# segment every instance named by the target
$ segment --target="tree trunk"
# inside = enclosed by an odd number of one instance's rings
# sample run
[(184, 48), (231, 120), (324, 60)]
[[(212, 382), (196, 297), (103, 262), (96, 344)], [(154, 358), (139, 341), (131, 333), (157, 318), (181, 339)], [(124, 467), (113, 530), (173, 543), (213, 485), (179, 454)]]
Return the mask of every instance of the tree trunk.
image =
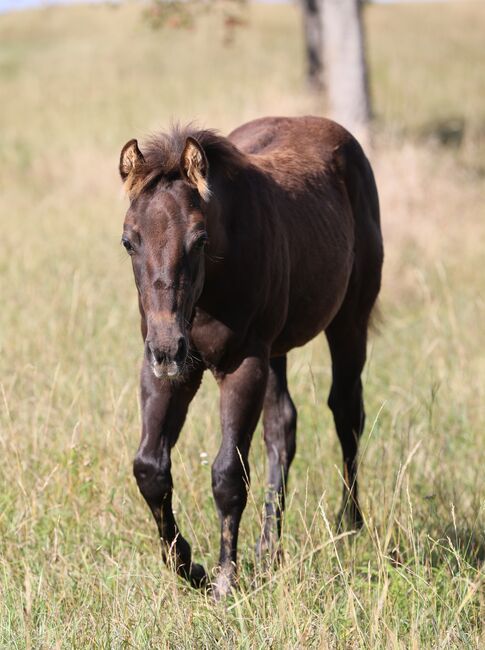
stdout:
[(366, 145), (369, 143), (370, 102), (369, 98), (364, 39), (360, 0), (323, 0), (322, 20), (323, 45), (328, 103), (330, 116), (347, 128)]
[(321, 91), (324, 87), (323, 64), (323, 48), (322, 31), (321, 8), (322, 0), (300, 0), (300, 4), (303, 18), (304, 35), (306, 56), (306, 66), (307, 82), (311, 90)]

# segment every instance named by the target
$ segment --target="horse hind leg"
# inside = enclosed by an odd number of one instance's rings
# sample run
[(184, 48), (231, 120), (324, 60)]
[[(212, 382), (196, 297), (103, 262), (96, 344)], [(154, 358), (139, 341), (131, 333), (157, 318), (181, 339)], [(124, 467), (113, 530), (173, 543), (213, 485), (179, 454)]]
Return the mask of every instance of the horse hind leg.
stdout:
[(344, 326), (338, 317), (325, 332), (330, 348), (332, 364), (332, 384), (328, 400), (328, 404), (332, 412), (343, 455), (343, 477), (344, 481), (342, 505), (338, 517), (339, 528), (345, 523), (356, 528), (362, 528), (363, 520), (358, 498), (358, 483), (357, 476), (359, 440), (364, 428), (365, 416), (361, 375), (366, 360), (367, 318), (364, 326), (358, 326), (354, 322), (350, 328)]
[(270, 368), (263, 409), (263, 422), (264, 438), (269, 462), (268, 482), (265, 505), (262, 533), (256, 548), (256, 554), (259, 559), (265, 557), (271, 560), (275, 557), (281, 532), (283, 511), (285, 506), (285, 494), (289, 469), (295, 454), (296, 446), (296, 434), (297, 412), (288, 390), (286, 371), (288, 366), (286, 356), (270, 359)]

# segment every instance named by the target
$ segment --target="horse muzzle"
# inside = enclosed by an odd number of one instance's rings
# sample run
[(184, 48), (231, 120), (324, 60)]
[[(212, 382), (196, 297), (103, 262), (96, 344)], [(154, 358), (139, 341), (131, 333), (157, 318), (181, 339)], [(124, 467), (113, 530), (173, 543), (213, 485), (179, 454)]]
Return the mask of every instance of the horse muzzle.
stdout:
[(146, 341), (147, 354), (149, 362), (155, 377), (160, 378), (166, 377), (174, 379), (182, 374), (188, 354), (188, 346), (185, 337), (181, 336), (174, 344), (165, 346), (159, 346), (150, 340)]

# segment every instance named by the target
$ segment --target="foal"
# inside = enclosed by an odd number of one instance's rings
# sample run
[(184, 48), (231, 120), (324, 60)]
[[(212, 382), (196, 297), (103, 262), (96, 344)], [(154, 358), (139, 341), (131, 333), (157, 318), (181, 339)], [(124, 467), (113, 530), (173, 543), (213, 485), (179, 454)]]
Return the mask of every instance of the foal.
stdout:
[(383, 253), (377, 192), (372, 170), (359, 144), (344, 128), (329, 120), (313, 117), (296, 118), (262, 118), (239, 127), (226, 138), (212, 131), (176, 128), (147, 142), (140, 151), (136, 140), (129, 141), (121, 151), (120, 173), (130, 200), (121, 241), (131, 257), (137, 290), (145, 351), (141, 374), (142, 438), (133, 466), (136, 480), (158, 526), (165, 561), (172, 560), (177, 572), (197, 587), (209, 583), (204, 567), (192, 562), (190, 546), (179, 531), (172, 509), (171, 451), (181, 431), (190, 402), (200, 386), (204, 370), (210, 369), (219, 384), (222, 443), (212, 468), (212, 486), (221, 526), (219, 569), (212, 588), (216, 598), (226, 595), (235, 581), (239, 523), (246, 504), (249, 475), (248, 455), (252, 436), (262, 411), (269, 466), (269, 488), (259, 552), (274, 552), (280, 533), (287, 475), (295, 452), (296, 410), (289, 393), (286, 376), (286, 353), (324, 331), (330, 348), (333, 378), (329, 401), (343, 453), (344, 496), (341, 512), (352, 526), (362, 526), (357, 489), (357, 450), (364, 423), (361, 375), (366, 356), (366, 340), (370, 314), (380, 288)]

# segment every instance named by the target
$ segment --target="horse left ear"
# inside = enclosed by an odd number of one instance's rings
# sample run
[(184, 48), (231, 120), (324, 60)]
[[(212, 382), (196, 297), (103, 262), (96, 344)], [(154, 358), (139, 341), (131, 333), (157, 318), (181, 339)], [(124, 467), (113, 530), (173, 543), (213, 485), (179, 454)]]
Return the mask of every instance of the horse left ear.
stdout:
[(180, 165), (182, 174), (186, 181), (192, 186), (197, 189), (204, 202), (208, 202), (210, 197), (210, 192), (208, 184), (208, 172), (209, 168), (207, 158), (203, 148), (195, 138), (191, 137), (187, 137), (185, 145), (181, 156)]
[(138, 146), (138, 142), (135, 138), (126, 143), (122, 150), (120, 155), (119, 170), (122, 181), (125, 182), (130, 174), (141, 164), (144, 163), (144, 158)]

